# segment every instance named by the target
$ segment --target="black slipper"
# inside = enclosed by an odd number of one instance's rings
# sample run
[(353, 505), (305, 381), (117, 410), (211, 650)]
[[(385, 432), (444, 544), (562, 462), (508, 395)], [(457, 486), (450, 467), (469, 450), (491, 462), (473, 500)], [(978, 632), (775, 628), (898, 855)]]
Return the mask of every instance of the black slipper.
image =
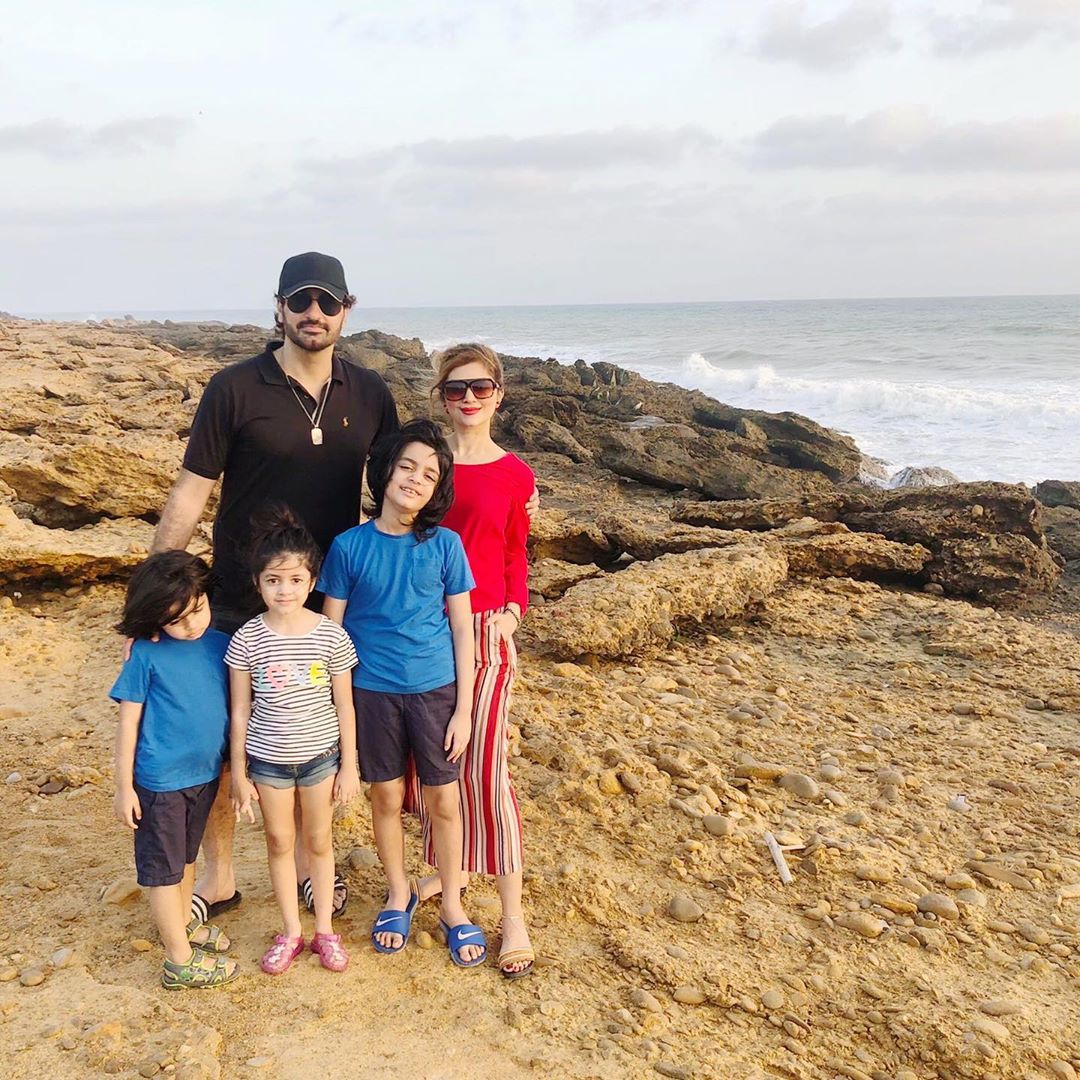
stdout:
[[(349, 891), (347, 883), (339, 875), (335, 873), (333, 889), (335, 895), (340, 891), (344, 890), (344, 898), (340, 906), (335, 906), (331, 918), (337, 918), (344, 914), (349, 900)], [(298, 890), (299, 898), (303, 900), (305, 906), (309, 912), (314, 912), (314, 899), (310, 876), (298, 884)]]
[(237, 907), (241, 903), (242, 897), (241, 891), (236, 890), (232, 896), (226, 899), (210, 903), (203, 897), (197, 894), (192, 895), (191, 912), (192, 916), (198, 919), (200, 923), (206, 923), (213, 917)]

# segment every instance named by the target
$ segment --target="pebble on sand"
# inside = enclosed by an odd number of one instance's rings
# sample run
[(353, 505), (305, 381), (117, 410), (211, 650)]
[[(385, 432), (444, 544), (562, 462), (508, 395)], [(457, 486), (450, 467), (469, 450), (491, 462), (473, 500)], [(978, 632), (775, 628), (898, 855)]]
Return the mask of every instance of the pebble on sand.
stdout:
[(860, 910), (853, 912), (844, 912), (836, 916), (834, 920), (837, 925), (870, 939), (874, 939), (880, 936), (887, 927), (886, 923), (869, 912)]
[(152, 947), (151, 943), (147, 940), (142, 938), (137, 938), (135, 939), (131, 939), (129, 943), (132, 950), (138, 953), (142, 953), (149, 952)]
[(981, 1012), (994, 1017), (1018, 1014), (1023, 1010), (1020, 1003), (1012, 1000), (1002, 999), (981, 1001), (978, 1006)]
[(107, 903), (123, 905), (131, 901), (141, 893), (141, 889), (137, 882), (131, 879), (120, 879), (109, 885), (102, 894), (102, 900)]
[(810, 801), (817, 801), (820, 797), (820, 791), (819, 786), (813, 778), (805, 774), (796, 772), (786, 772), (776, 781), (780, 787), (803, 799)]
[(680, 986), (674, 991), (673, 996), (674, 1000), (683, 1004), (698, 1005), (704, 1003), (707, 999), (707, 995), (700, 988), (692, 986)]
[(702, 817), (702, 823), (707, 831), (712, 835), (723, 837), (731, 835), (734, 827), (731, 819), (723, 815), (709, 814)]
[(955, 901), (950, 897), (943, 894), (933, 893), (927, 893), (917, 899), (917, 907), (920, 912), (932, 914), (939, 918), (955, 921), (959, 919), (959, 909)]
[(45, 981), (45, 974), (40, 968), (30, 968), (23, 971), (20, 977), (20, 983), (25, 987), (32, 987), (37, 986)]
[(635, 988), (631, 993), (630, 998), (633, 1005), (648, 1012), (659, 1013), (663, 1011), (663, 1007), (657, 998), (653, 994), (646, 990), (641, 988)]
[(693, 899), (683, 894), (676, 894), (670, 900), (667, 909), (668, 914), (679, 922), (696, 922), (704, 916), (704, 910)]

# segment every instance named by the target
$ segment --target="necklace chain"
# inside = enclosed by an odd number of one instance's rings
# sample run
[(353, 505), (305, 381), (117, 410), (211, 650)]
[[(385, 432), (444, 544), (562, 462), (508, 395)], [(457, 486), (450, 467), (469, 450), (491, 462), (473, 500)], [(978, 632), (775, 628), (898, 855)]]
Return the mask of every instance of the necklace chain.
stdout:
[(332, 379), (328, 378), (320, 393), (320, 397), (313, 412), (310, 413), (300, 397), (292, 380), (286, 375), (289, 386), (297, 402), (314, 429), (319, 429), (322, 415), (329, 397), (329, 390)]

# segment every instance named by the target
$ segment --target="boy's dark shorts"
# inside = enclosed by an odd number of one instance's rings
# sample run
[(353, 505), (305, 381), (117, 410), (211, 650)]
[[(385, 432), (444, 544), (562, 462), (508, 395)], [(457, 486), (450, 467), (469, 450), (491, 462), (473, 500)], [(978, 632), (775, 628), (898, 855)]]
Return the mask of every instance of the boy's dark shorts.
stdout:
[(211, 808), (218, 790), (219, 778), (207, 783), (174, 791), (153, 791), (134, 784), (140, 804), (142, 815), (134, 835), (135, 859), (138, 884), (144, 887), (159, 887), (179, 884), (187, 865), (195, 862)]
[(397, 694), (353, 687), (353, 694), (357, 723), (357, 740), (362, 779), (368, 783), (390, 781), (405, 775), (408, 756), (412, 753), (421, 784), (428, 786), (438, 786), (456, 782), (460, 773), (460, 762), (447, 762), (447, 752), (443, 747), (447, 729), (457, 702), (456, 682), (423, 693)]

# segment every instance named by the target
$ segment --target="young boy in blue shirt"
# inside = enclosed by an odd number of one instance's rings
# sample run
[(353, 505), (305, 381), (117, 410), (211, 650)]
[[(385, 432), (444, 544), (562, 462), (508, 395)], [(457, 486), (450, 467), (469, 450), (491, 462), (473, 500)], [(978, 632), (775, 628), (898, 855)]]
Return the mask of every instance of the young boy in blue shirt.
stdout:
[(445, 439), (432, 421), (414, 420), (376, 443), (367, 469), (376, 517), (336, 537), (324, 563), (317, 588), (325, 593), (324, 614), (345, 626), (360, 656), (353, 678), (361, 775), (370, 784), (374, 834), (389, 886), (386, 906), (372, 926), (372, 943), (378, 952), (398, 953), (407, 942), (419, 896), (405, 872), (404, 835), (401, 819), (407, 760), (412, 753), (432, 824), (433, 842), (443, 882), (441, 918), (454, 964), (469, 968), (482, 962), (487, 954), (483, 931), (469, 921), (461, 905), (463, 841), (458, 788), (460, 761), (470, 736), (474, 671), (474, 637), (470, 593), (475, 584), (458, 534), (437, 526), (453, 501), (453, 458)]
[(150, 908), (167, 953), (160, 978), (165, 989), (204, 988), (226, 984), (238, 975), (237, 963), (220, 955), (230, 946), (220, 929), (189, 918), (197, 853), (217, 790), (228, 734), (227, 672), (223, 661), (229, 637), (210, 628), (211, 613), (207, 592), (210, 572), (205, 561), (180, 550), (153, 554), (135, 570), (129, 582), (123, 616), (117, 630), (134, 640), (130, 654), (109, 694), (119, 705), (119, 725), (116, 745), (114, 810), (117, 818), (133, 830), (137, 883), (148, 889)]

